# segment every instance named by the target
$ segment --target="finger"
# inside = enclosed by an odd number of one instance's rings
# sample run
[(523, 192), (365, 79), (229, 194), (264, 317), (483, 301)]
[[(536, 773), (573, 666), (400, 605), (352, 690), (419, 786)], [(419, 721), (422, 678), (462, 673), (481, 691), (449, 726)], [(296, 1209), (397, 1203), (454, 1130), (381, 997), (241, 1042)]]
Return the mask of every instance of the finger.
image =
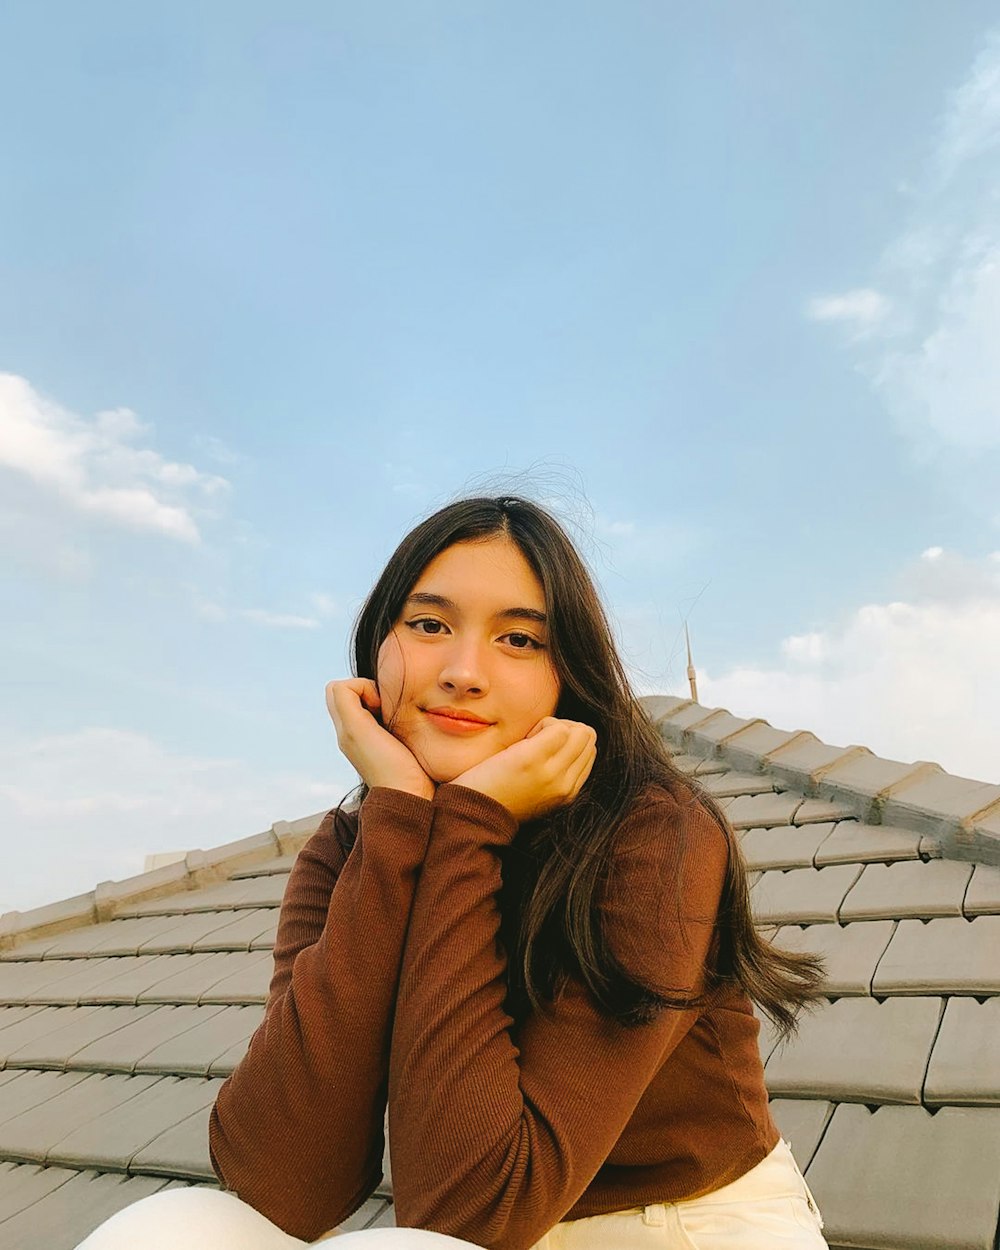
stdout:
[(597, 756), (596, 748), (592, 745), (579, 758), (571, 772), (572, 783), (570, 795), (571, 799), (575, 798), (585, 783), (591, 772)]

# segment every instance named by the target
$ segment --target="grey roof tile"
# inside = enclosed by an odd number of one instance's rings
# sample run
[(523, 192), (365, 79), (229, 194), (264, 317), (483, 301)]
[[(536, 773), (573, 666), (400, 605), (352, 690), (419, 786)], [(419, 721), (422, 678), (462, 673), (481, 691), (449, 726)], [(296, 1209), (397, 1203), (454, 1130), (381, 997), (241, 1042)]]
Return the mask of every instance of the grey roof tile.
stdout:
[(117, 913), (120, 918), (161, 914), (193, 914), (206, 911), (220, 911), (254, 907), (279, 907), (287, 884), (288, 875), (271, 872), (234, 880), (202, 889), (166, 896), (151, 902), (142, 902), (122, 907)]
[(753, 870), (812, 866), (819, 847), (823, 845), (834, 827), (832, 823), (803, 826), (781, 826), (749, 829), (740, 839), (741, 848), (748, 867)]
[[(130, 1023), (103, 1038), (96, 1040), (72, 1057), (72, 1066), (107, 1072), (129, 1073), (141, 1070), (163, 1071), (160, 1067), (152, 1068), (144, 1062), (155, 1050), (227, 1009), (220, 1006), (201, 1007), (182, 1005), (120, 1009), (131, 1011), (134, 1017)], [(99, 1011), (110, 1011), (114, 1008), (98, 1008)]]
[(927, 922), (910, 919), (900, 921), (877, 968), (873, 982), (873, 991), (876, 995), (945, 993), (988, 994), (1000, 993), (1000, 916), (983, 916), (971, 921), (959, 918), (938, 919)]
[(25, 941), (29, 932), (37, 937), (51, 937), (66, 930), (93, 923), (97, 918), (95, 891), (79, 895), (24, 912), (15, 911), (0, 915), (0, 953), (11, 943)]
[(670, 708), (653, 714), (661, 731), (669, 730), (670, 741), (680, 742), (679, 736), (694, 726), (701, 725), (707, 726), (713, 719), (725, 719), (728, 725), (730, 714), (724, 709), (710, 709), (691, 700), (681, 700)]
[(1000, 1104), (1000, 997), (992, 997), (981, 1004), (973, 997), (956, 997), (949, 998), (939, 1033), (934, 1045), (926, 1080), (924, 1102), (929, 1105), (944, 1103), (992, 1105)]
[(210, 1082), (216, 1086), (198, 1111), (162, 1133), (136, 1154), (133, 1164), (136, 1169), (146, 1172), (214, 1179), (208, 1148), (208, 1121), (220, 1082)]
[(694, 700), (684, 697), (658, 694), (640, 696), (639, 701), (643, 707), (646, 714), (655, 726), (664, 718), (670, 716), (682, 707), (692, 704)]
[(110, 1173), (100, 1174), (90, 1170), (78, 1173), (47, 1196), (0, 1224), (0, 1245), (6, 1250), (74, 1250), (85, 1237), (117, 1211), (163, 1188), (165, 1181), (157, 1177), (127, 1177)]
[(727, 740), (763, 722), (758, 718), (749, 719), (737, 717), (725, 709), (721, 709), (708, 719), (691, 728), (685, 736), (687, 745), (696, 753), (705, 754), (713, 753)]
[(59, 1142), (75, 1129), (103, 1118), (119, 1103), (135, 1097), (160, 1077), (138, 1076), (122, 1080), (96, 1073), (88, 1073), (78, 1082), (72, 1079), (76, 1073), (51, 1073), (62, 1086), (55, 1095), (15, 1116), (0, 1123), (0, 1155), (14, 1159), (41, 1163), (47, 1161)]
[(203, 991), (201, 1003), (222, 1002), (266, 1003), (274, 967), (273, 952), (268, 948), (247, 953), (232, 953), (215, 957), (227, 960), (229, 971), (219, 980)]
[(839, 1101), (919, 1104), (927, 1063), (942, 1014), (942, 999), (912, 997), (889, 999), (882, 1003), (873, 998), (849, 997), (835, 1001), (814, 1014), (801, 1015), (799, 1035), (771, 1054), (764, 1075), (771, 1094), (799, 1098), (822, 1098)]
[(963, 910), (967, 916), (1000, 913), (1000, 868), (978, 863), (975, 867), (964, 901)]
[(386, 1208), (371, 1221), (367, 1227), (374, 1229), (383, 1228), (391, 1228), (396, 1227), (395, 1217), (394, 1215), (395, 1209), (393, 1204), (389, 1203)]
[(854, 810), (851, 806), (826, 798), (806, 798), (797, 809), (794, 816), (794, 824), (803, 825), (838, 821), (853, 818)]
[[(256, 866), (235, 871), (230, 874), (230, 880), (244, 880), (257, 877), (269, 876), (289, 873), (297, 856), (297, 852), (282, 855)], [(315, 817), (310, 819), (315, 821), (317, 828), (321, 818)]]
[(260, 951), (265, 951), (272, 952), (275, 944), (277, 932), (278, 918), (277, 914), (275, 914), (269, 929), (251, 941), (249, 948), (251, 952)]
[(816, 866), (847, 862), (889, 861), (919, 859), (922, 835), (914, 831), (892, 826), (867, 824), (856, 820), (842, 820), (835, 825), (831, 834), (817, 851)]
[(2, 1223), (25, 1209), (77, 1175), (74, 1170), (42, 1167), (34, 1164), (17, 1164), (3, 1161), (0, 1165), (0, 1244), (5, 1244)]
[(749, 771), (759, 771), (762, 762), (774, 753), (798, 740), (814, 737), (799, 731), (788, 731), (776, 729), (764, 720), (757, 720), (726, 740), (721, 749), (725, 757), (735, 767)]
[(727, 819), (735, 830), (746, 829), (757, 826), (784, 825), (791, 824), (795, 813), (803, 802), (802, 795), (782, 792), (740, 797), (719, 800), (719, 805), (725, 813)]
[(777, 1097), (770, 1100), (769, 1109), (782, 1137), (788, 1142), (800, 1170), (804, 1173), (811, 1161), (833, 1112), (834, 1105), (824, 1100), (816, 1099), (800, 1100)]
[[(42, 1007), (37, 1010), (10, 1007), (0, 1010), (0, 1061), (5, 1062), (8, 1056), (27, 1044), (31, 1043), (74, 1022), (81, 1022), (100, 1009), (93, 1007)], [(4, 1026), (9, 1013), (21, 1013), (21, 1018)]]
[(189, 976), (197, 976), (200, 968), (212, 958), (211, 954), (205, 952), (196, 954), (183, 954), (161, 955), (149, 954), (119, 958), (120, 970), (116, 976), (88, 995), (88, 1001), (108, 1003), (173, 1002), (169, 993), (160, 989), (185, 970)]
[(38, 1005), (12, 1005), (0, 1008), (0, 1066), (2, 1066), (3, 1045), (2, 1038), (3, 1031), (36, 1015), (42, 1008)]
[(137, 1001), (155, 1001), (177, 1003), (189, 1003), (241, 1001), (245, 998), (265, 1000), (273, 963), (271, 951), (202, 953), (192, 956), (163, 956), (177, 964), (172, 974), (140, 994)]
[(226, 1006), (217, 1011), (212, 1006), (192, 1009), (206, 1017), (194, 1027), (167, 1039), (139, 1060), (135, 1067), (137, 1071), (171, 1072), (181, 1075), (208, 1076), (213, 1063), (232, 1048), (242, 1044), (245, 1051), (253, 1034), (263, 1019), (264, 1009), (259, 1006)]
[(1000, 786), (952, 775), (939, 768), (936, 772), (930, 772), (904, 787), (897, 787), (884, 804), (883, 815), (887, 823), (903, 823), (924, 833), (934, 834), (944, 831), (950, 826), (959, 825), (1000, 800)]
[[(883, 813), (880, 805), (895, 788), (910, 784), (929, 773), (938, 772), (938, 766), (927, 762), (907, 763), (883, 758), (866, 751), (840, 760), (824, 770), (821, 778), (816, 785), (816, 791), (820, 796), (858, 803), (872, 813)], [(891, 824), (899, 822), (887, 817), (885, 822)]]
[[(169, 917), (170, 927), (150, 935), (139, 947), (139, 953), (183, 953), (189, 951), (248, 950), (252, 940), (264, 933), (276, 931), (277, 915), (272, 909), (255, 909), (250, 911), (211, 912)], [(120, 923), (155, 924), (154, 917), (137, 921)]]
[(384, 1215), (387, 1209), (391, 1209), (391, 1203), (383, 1198), (370, 1198), (351, 1216), (338, 1227), (341, 1232), (359, 1231), (371, 1227), (378, 1218)]
[(715, 797), (720, 798), (769, 793), (773, 793), (775, 789), (774, 780), (759, 773), (753, 774), (730, 771), (722, 773), (708, 775), (700, 779), (706, 791)]
[(18, 947), (15, 952), (17, 959), (38, 958), (61, 958), (106, 955), (136, 955), (140, 944), (150, 939), (155, 932), (166, 930), (175, 922), (172, 916), (125, 920), (114, 920), (73, 930), (54, 938), (42, 938)]
[(824, 1235), (831, 1246), (878, 1247), (947, 1247), (951, 1250), (992, 1250), (1000, 1201), (1000, 1109), (946, 1107), (932, 1115), (921, 1107), (886, 1106), (872, 1114), (862, 1104), (838, 1104), (806, 1176), (825, 1220)]
[[(85, 1060), (77, 1058), (78, 1053), (85, 1056), (92, 1043), (103, 1041), (109, 1045), (112, 1036), (140, 1017), (158, 1009), (151, 1007), (122, 1006), (118, 1007), (97, 1007), (88, 1012), (68, 1008), (54, 1009), (66, 1018), (62, 1026), (6, 1052), (5, 1059), (7, 1066), (12, 1067), (61, 1070), (65, 1068), (90, 1067)], [(2, 1034), (0, 1034), (0, 1053), (3, 1053)]]
[(784, 785), (806, 794), (814, 792), (816, 781), (825, 771), (839, 762), (862, 755), (870, 755), (867, 749), (859, 746), (839, 747), (822, 742), (811, 733), (805, 732), (794, 737), (786, 744), (769, 753), (766, 770)]
[(927, 862), (917, 860), (888, 864), (867, 864), (858, 880), (846, 897), (840, 911), (841, 921), (882, 918), (930, 918), (962, 915), (962, 902), (972, 874), (973, 865), (952, 860), (938, 860)]
[(278, 925), (279, 913), (276, 909), (260, 909), (255, 911), (242, 913), (227, 926), (195, 942), (194, 949), (210, 949), (218, 951), (241, 951), (273, 948)]
[(248, 1048), (248, 1042), (238, 1041), (221, 1054), (211, 1063), (208, 1075), (223, 1078), (229, 1076), (243, 1057)]
[[(121, 1095), (99, 1119), (82, 1123), (60, 1136), (51, 1149), (50, 1159), (59, 1165), (82, 1167), (91, 1166), (111, 1170), (128, 1168), (134, 1172), (168, 1172), (175, 1175), (214, 1178), (208, 1154), (207, 1120), (210, 1109), (218, 1092), (221, 1081), (163, 1077), (159, 1078), (110, 1076), (102, 1079), (109, 1095)], [(189, 1134), (179, 1136), (171, 1143), (164, 1137), (196, 1115), (204, 1115), (194, 1127), (202, 1133), (202, 1139), (194, 1151), (183, 1143)], [(124, 1096), (128, 1087), (139, 1081), (146, 1082), (145, 1087)], [(152, 1166), (157, 1158), (162, 1166)]]
[(779, 947), (793, 951), (821, 954), (826, 962), (825, 992), (834, 995), (870, 995), (876, 968), (897, 925), (891, 920), (852, 923), (844, 926), (837, 924), (816, 924), (805, 927), (783, 926), (771, 940)]
[(684, 773), (692, 774), (700, 778), (729, 772), (729, 766), (725, 761), (709, 757), (705, 758), (683, 752), (678, 752), (671, 757), (671, 762)]
[(87, 1073), (59, 1073), (47, 1071), (14, 1070), (12, 1079), (5, 1081), (0, 1089), (2, 1093), (0, 1100), (0, 1157), (2, 1157), (2, 1134), (4, 1124), (15, 1119), (25, 1112), (55, 1098), (87, 1078)]
[(862, 871), (861, 865), (833, 865), (822, 869), (808, 868), (764, 872), (750, 892), (751, 907), (756, 921), (762, 924), (776, 924), (822, 922), (836, 922), (843, 899)]
[(51, 968), (58, 976), (39, 983), (32, 992), (28, 1001), (42, 1002), (53, 1005), (104, 1004), (128, 1005), (132, 1000), (123, 996), (123, 986), (130, 968), (139, 962), (146, 966), (152, 957), (101, 957), (88, 959), (45, 960), (35, 966), (41, 969)]
[[(16, 962), (9, 960), (0, 961), (0, 1003), (13, 1004), (37, 1001), (50, 1002), (49, 992), (55, 993), (58, 985), (76, 974), (80, 961), (72, 960), (28, 960)], [(94, 967), (106, 969), (109, 960), (94, 960)], [(71, 1002), (77, 1002), (74, 995)]]

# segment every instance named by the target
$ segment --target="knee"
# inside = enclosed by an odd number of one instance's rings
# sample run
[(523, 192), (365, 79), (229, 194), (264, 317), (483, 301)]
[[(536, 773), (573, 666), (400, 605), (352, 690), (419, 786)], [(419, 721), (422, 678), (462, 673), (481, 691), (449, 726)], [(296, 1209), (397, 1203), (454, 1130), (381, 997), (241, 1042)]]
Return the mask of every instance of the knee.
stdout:
[(291, 1250), (306, 1244), (284, 1232), (233, 1194), (208, 1188), (189, 1187), (164, 1190), (141, 1199), (117, 1212), (85, 1238), (76, 1250), (134, 1250), (139, 1245), (145, 1250)]

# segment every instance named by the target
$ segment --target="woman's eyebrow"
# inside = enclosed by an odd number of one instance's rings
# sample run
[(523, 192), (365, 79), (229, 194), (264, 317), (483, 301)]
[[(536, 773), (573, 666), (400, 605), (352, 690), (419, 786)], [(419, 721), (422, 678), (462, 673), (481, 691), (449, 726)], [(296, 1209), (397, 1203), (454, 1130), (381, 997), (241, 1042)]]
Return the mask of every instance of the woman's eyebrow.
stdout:
[[(407, 597), (407, 604), (437, 607), (459, 613), (460, 609), (453, 601), (444, 596), (430, 592), (416, 592)], [(495, 620), (529, 620), (542, 625), (547, 624), (547, 617), (545, 613), (532, 608), (522, 607), (512, 607), (500, 611), (495, 614)]]

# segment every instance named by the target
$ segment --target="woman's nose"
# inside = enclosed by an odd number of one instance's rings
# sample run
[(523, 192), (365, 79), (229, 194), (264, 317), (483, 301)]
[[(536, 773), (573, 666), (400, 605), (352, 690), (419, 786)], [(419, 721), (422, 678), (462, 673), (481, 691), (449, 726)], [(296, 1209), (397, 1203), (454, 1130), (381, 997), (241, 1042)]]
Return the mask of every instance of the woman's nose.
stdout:
[(485, 663), (481, 648), (473, 643), (464, 644), (456, 642), (449, 650), (439, 674), (439, 684), (450, 690), (467, 691), (471, 693), (482, 693), (489, 687)]

